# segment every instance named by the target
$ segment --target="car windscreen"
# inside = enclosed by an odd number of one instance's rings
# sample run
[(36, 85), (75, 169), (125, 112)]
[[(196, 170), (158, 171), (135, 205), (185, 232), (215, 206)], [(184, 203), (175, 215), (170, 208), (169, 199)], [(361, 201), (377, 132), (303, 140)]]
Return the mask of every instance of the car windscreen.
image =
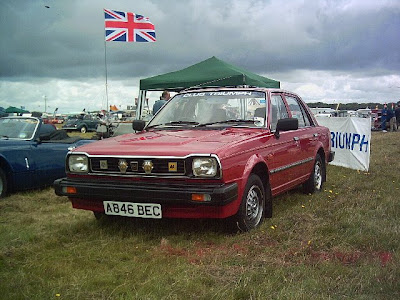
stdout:
[(258, 91), (227, 91), (190, 92), (176, 95), (166, 103), (166, 104), (149, 123), (147, 128), (155, 127), (182, 126), (188, 125), (193, 127), (210, 126), (221, 126), (219, 125), (230, 126), (264, 127), (266, 123), (265, 121), (266, 113), (266, 93)]
[(37, 119), (31, 118), (0, 118), (0, 138), (15, 139), (28, 140), (33, 138), (37, 127), (39, 122)]

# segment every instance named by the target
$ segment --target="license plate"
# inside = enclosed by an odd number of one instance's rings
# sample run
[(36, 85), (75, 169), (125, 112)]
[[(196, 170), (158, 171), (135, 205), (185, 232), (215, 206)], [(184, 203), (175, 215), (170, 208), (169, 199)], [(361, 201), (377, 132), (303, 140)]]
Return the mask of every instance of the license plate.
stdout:
[(131, 217), (148, 218), (161, 219), (162, 215), (161, 204), (139, 203), (124, 202), (110, 201), (105, 201), (103, 202), (105, 214), (110, 215)]

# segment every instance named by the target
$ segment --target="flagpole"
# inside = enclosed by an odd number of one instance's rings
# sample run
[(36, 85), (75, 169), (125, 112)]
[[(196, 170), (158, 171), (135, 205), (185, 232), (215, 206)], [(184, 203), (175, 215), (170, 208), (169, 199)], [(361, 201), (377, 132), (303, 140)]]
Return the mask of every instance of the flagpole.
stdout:
[(108, 81), (107, 62), (106, 45), (106, 40), (104, 40), (104, 51), (105, 67), (105, 83), (106, 99), (106, 109), (107, 113), (109, 111), (108, 100)]

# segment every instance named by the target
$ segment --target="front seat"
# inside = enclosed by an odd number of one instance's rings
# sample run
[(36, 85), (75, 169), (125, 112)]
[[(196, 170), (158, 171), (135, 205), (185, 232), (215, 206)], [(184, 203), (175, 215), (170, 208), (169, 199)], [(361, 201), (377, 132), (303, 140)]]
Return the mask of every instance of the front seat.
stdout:
[(227, 119), (226, 111), (223, 109), (216, 109), (212, 115), (211, 118), (211, 122), (215, 122), (226, 121)]

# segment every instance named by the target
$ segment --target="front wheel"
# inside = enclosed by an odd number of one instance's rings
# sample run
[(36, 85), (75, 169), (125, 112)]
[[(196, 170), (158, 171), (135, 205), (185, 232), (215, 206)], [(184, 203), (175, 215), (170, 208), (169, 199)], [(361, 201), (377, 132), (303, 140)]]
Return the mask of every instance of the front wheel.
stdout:
[(257, 227), (262, 223), (264, 214), (265, 204), (265, 192), (263, 184), (259, 176), (252, 174), (249, 178), (243, 195), (241, 204), (237, 213), (234, 217), (234, 220), (238, 228), (242, 231), (248, 231)]
[(86, 133), (87, 131), (87, 129), (84, 125), (80, 130), (81, 133)]
[(317, 153), (315, 160), (313, 171), (310, 176), (308, 180), (303, 184), (303, 189), (305, 193), (312, 193), (317, 192), (322, 190), (322, 186), (326, 175), (326, 170), (320, 155), (318, 154)]
[(2, 198), (6, 196), (7, 190), (7, 179), (5, 175), (5, 174), (1, 168), (0, 171), (0, 198)]

